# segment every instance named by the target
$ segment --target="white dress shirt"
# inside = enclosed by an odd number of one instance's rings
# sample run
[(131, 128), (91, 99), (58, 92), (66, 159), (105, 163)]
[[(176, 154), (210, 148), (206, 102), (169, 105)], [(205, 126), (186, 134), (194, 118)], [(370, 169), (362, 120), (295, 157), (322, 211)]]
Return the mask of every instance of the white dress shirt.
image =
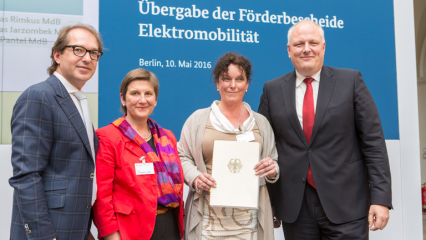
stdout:
[[(70, 95), (71, 99), (72, 99), (82, 119), (83, 123), (85, 123), (86, 122), (84, 117), (82, 108), (81, 103), (74, 94), (74, 93), (79, 91), (79, 90), (66, 80), (62, 75), (55, 71), (53, 74), (59, 79), (66, 89)], [(91, 204), (93, 205), (96, 199), (97, 192), (96, 175), (96, 170), (95, 170), (93, 179), (92, 198)], [(87, 133), (91, 147), (91, 150), (93, 157), (95, 156), (94, 143), (94, 135)], [(95, 159), (94, 157), (93, 160), (95, 163)], [(86, 127), (85, 125), (86, 129), (87, 131), (87, 125)]]
[(303, 129), (303, 106), (304, 98), (306, 90), (306, 84), (304, 83), (304, 79), (306, 78), (310, 78), (310, 77), (314, 79), (311, 84), (313, 89), (314, 110), (316, 113), (316, 106), (318, 94), (321, 70), (312, 76), (304, 76), (300, 74), (300, 73), (296, 71), (296, 87), (295, 91), (296, 109), (299, 121), (301, 125), (302, 129)]
[(84, 118), (82, 112), (81, 106), (80, 105), (80, 101), (75, 97), (73, 93), (77, 92), (79, 90), (66, 80), (62, 75), (55, 71), (53, 74), (58, 78), (65, 87), (78, 110), (80, 115), (82, 118), (82, 119), (84, 123)]

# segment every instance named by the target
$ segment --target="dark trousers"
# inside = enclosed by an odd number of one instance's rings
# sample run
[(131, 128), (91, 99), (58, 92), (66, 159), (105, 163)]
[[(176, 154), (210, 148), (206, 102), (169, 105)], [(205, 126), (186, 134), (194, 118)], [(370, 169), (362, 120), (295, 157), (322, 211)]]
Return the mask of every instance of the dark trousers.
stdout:
[(368, 232), (368, 220), (367, 216), (357, 220), (341, 224), (333, 224), (327, 217), (322, 206), (318, 195), (316, 189), (309, 184), (306, 184), (302, 206), (297, 220), (293, 223), (288, 223), (282, 222), (284, 232), (285, 240), (362, 240), (369, 239)]
[[(90, 229), (91, 231), (91, 229), (93, 217), (94, 213), (93, 215), (93, 207), (91, 210), (89, 221), (88, 228), (87, 232), (86, 239), (88, 239), (88, 237), (91, 233)], [(94, 236), (95, 239), (97, 239), (96, 237), (98, 236)]]
[(151, 235), (151, 240), (181, 240), (179, 232), (178, 224), (174, 213), (175, 209), (172, 209), (167, 212), (162, 214), (157, 215), (156, 218), (154, 230), (152, 237)]

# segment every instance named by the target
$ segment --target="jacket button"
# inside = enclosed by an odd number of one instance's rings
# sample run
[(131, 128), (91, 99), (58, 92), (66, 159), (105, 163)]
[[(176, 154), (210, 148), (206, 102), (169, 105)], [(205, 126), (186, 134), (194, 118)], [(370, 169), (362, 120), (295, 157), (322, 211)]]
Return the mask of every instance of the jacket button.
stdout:
[(90, 176), (91, 179), (95, 178), (94, 177), (94, 173), (91, 173)]
[(87, 209), (89, 209), (93, 206), (90, 204), (89, 204), (87, 205)]
[(28, 224), (23, 225), (25, 226), (26, 232), (28, 234), (32, 233), (31, 232), (31, 229), (30, 231)]
[(305, 179), (303, 177), (302, 179), (302, 183), (305, 183)]
[(308, 149), (308, 150), (309, 155), (312, 151), (311, 149)]

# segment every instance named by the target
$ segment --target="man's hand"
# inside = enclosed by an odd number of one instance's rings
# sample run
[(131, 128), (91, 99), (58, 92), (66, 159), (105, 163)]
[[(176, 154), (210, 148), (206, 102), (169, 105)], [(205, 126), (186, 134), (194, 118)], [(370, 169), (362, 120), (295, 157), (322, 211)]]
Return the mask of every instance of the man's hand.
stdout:
[(92, 234), (93, 233), (89, 232), (88, 239), (89, 240), (95, 240), (95, 239)]
[(105, 240), (121, 240), (121, 238), (119, 232), (120, 231), (115, 231), (117, 232), (114, 232), (104, 237)]
[(368, 218), (369, 226), (370, 230), (374, 231), (379, 230), (377, 229), (383, 230), (387, 224), (389, 219), (389, 208), (385, 206), (381, 205), (376, 205), (374, 204), (370, 206), (370, 208)]

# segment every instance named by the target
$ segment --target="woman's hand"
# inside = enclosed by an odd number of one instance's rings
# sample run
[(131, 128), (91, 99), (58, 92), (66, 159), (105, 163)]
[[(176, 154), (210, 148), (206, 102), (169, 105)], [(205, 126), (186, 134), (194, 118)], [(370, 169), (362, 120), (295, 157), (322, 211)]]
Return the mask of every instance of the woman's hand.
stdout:
[(211, 175), (205, 172), (204, 172), (195, 179), (193, 183), (195, 189), (207, 191), (210, 191), (211, 186), (212, 187), (216, 188), (216, 182)]
[(279, 228), (281, 225), (281, 220), (277, 218), (276, 218), (275, 214), (274, 207), (272, 207), (273, 218), (273, 222), (274, 228)]
[(105, 240), (121, 240), (121, 238), (119, 232), (120, 231), (115, 231), (117, 232), (114, 232), (104, 237)]
[(255, 174), (258, 175), (263, 174), (259, 177), (268, 177), (269, 179), (273, 179), (275, 178), (277, 174), (277, 170), (275, 166), (274, 161), (269, 157), (263, 159), (255, 165), (254, 170), (255, 170)]

